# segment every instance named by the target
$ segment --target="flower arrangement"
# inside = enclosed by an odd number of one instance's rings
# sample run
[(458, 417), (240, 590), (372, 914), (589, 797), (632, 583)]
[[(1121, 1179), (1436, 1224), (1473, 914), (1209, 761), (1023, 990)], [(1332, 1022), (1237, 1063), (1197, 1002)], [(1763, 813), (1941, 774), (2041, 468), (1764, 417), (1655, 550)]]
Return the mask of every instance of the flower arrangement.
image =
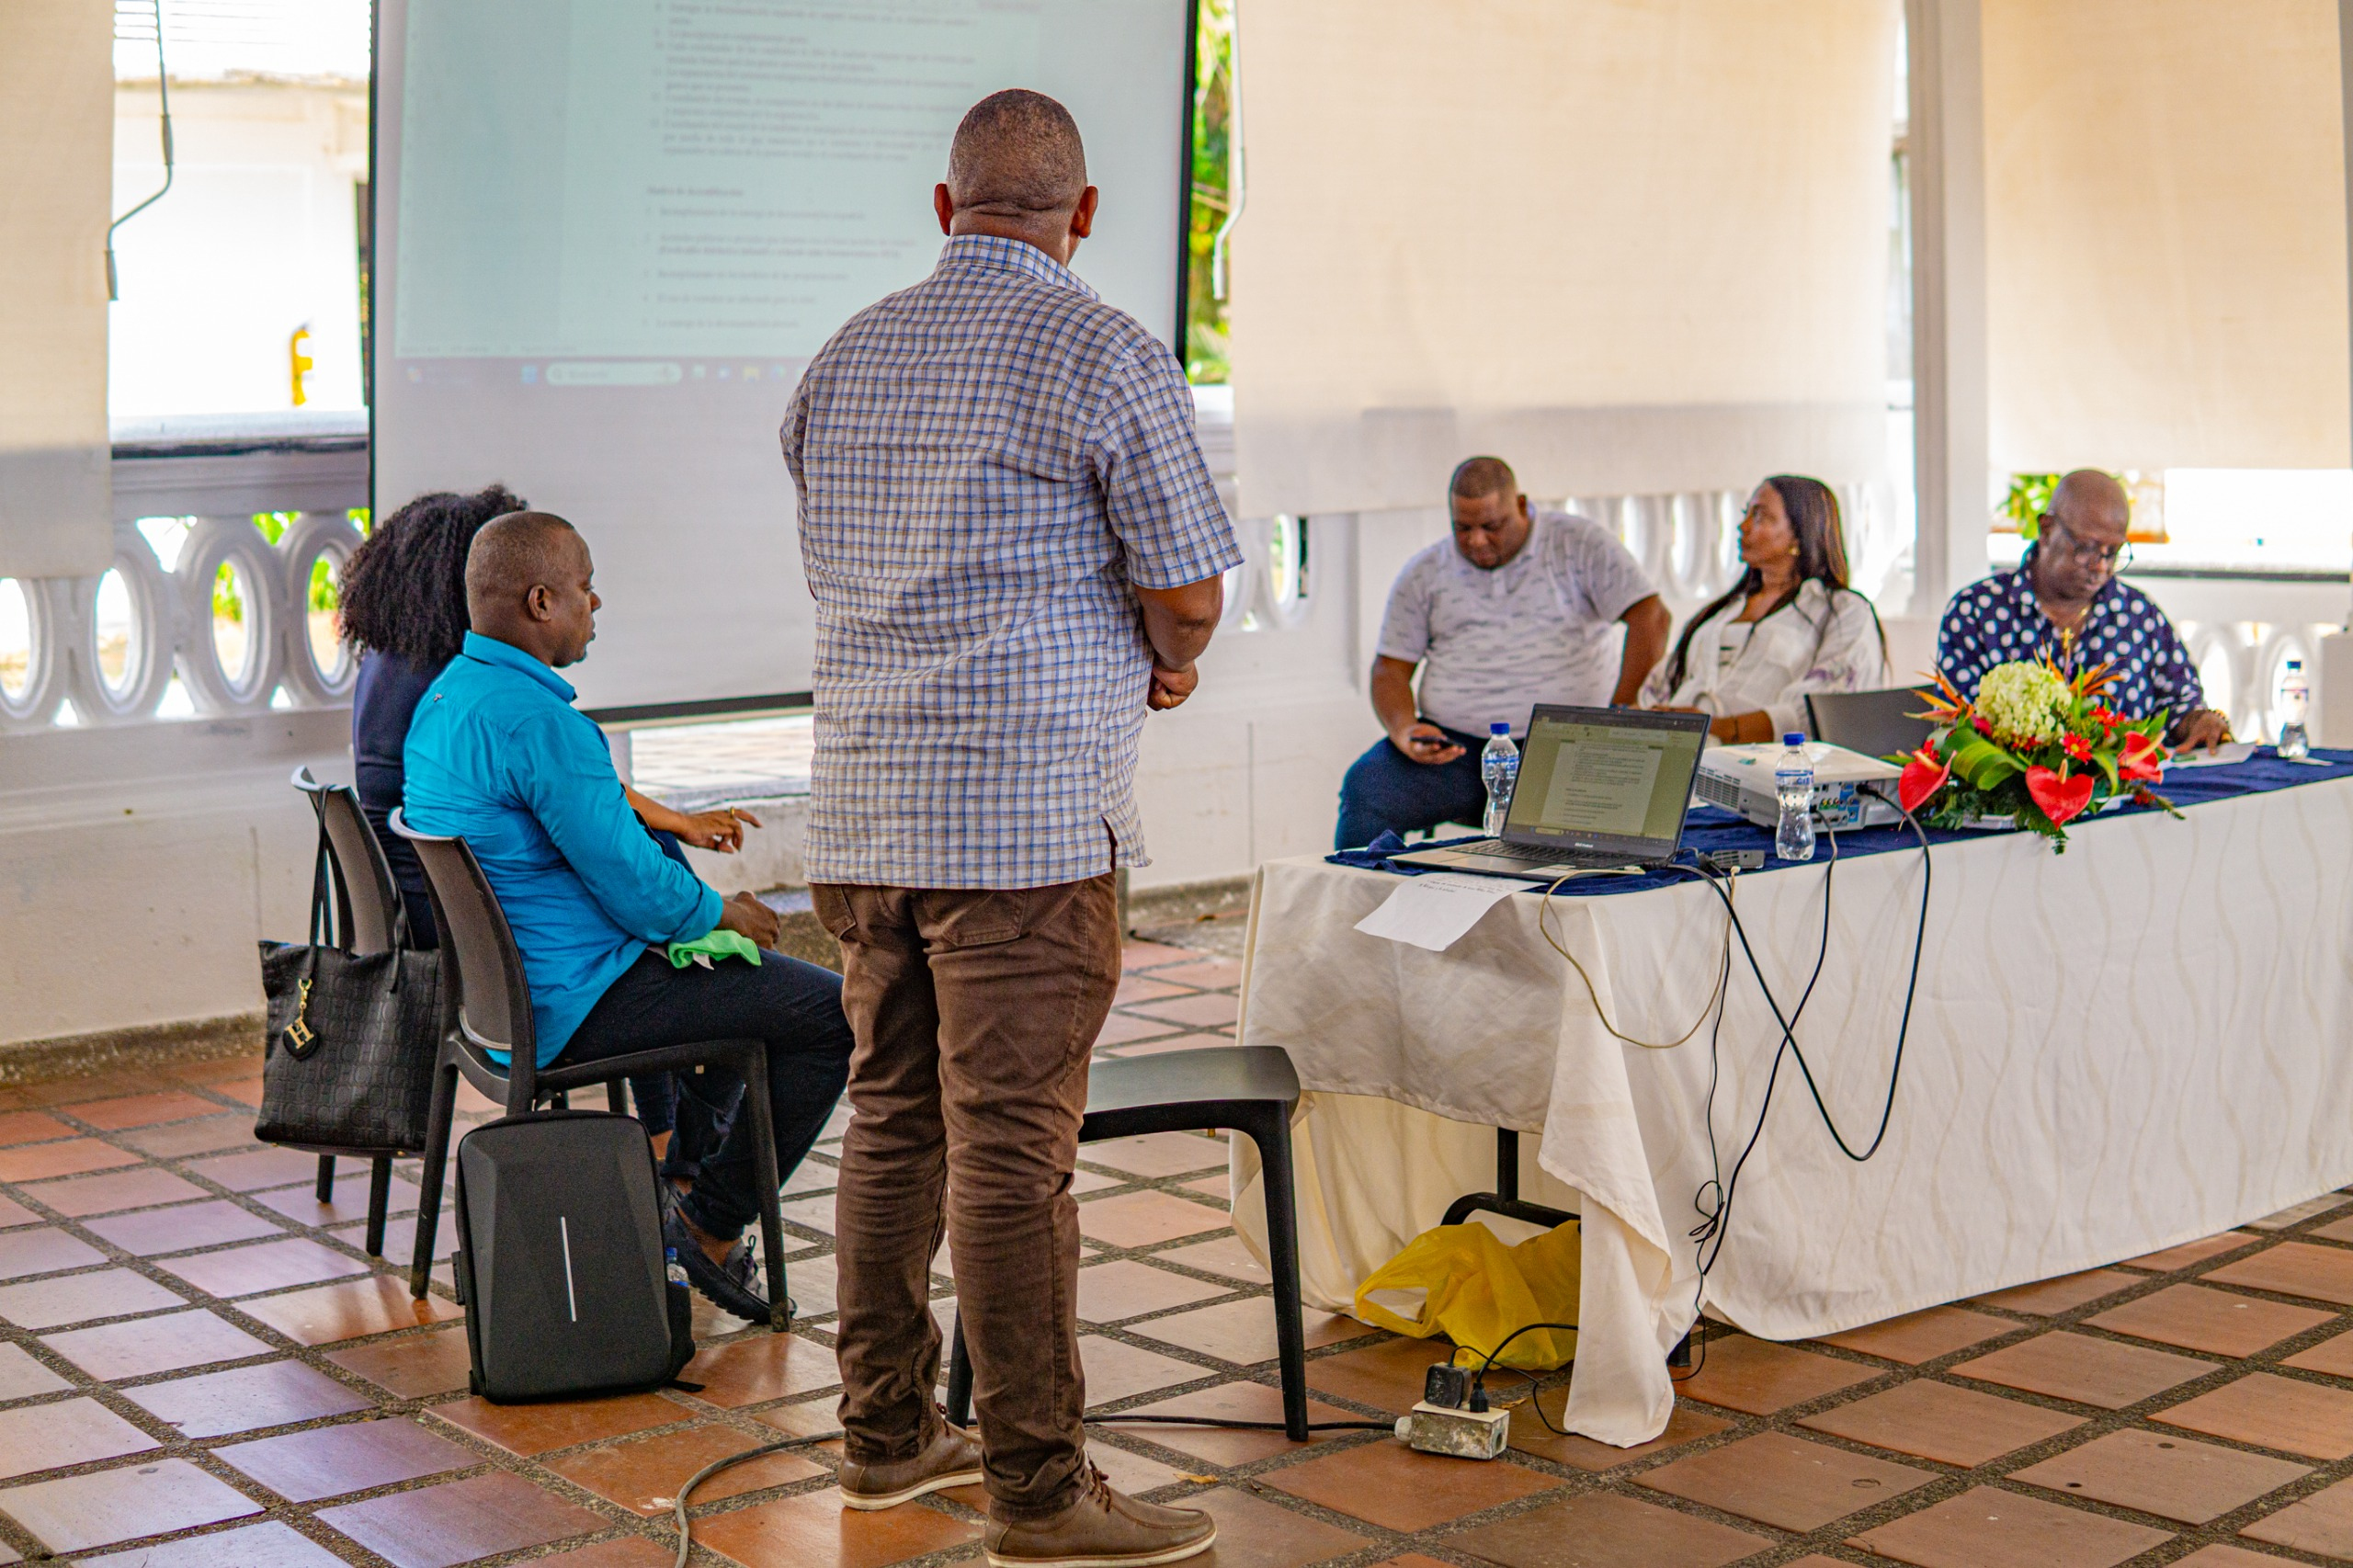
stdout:
[(1920, 688), (1935, 728), (1926, 747), (1904, 761), (1898, 793), (1903, 807), (1930, 825), (1954, 828), (2001, 817), (2049, 838), (2063, 852), (2066, 823), (2121, 797), (2180, 814), (2148, 787), (2161, 776), (2165, 712), (2131, 720), (2107, 708), (2102, 696), (2114, 680), (2106, 665), (2068, 677), (2046, 660), (2005, 663), (1986, 672), (1972, 702), (1939, 673), (1934, 687)]

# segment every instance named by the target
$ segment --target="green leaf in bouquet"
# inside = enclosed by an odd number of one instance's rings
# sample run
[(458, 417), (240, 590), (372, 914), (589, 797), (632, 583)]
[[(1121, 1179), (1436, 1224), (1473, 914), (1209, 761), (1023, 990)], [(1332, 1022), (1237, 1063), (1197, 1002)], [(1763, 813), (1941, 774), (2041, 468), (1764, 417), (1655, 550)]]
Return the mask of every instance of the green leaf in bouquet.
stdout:
[(1977, 790), (1989, 791), (2024, 772), (2024, 766), (2006, 749), (1986, 738), (1972, 733), (1949, 758), (1954, 772)]

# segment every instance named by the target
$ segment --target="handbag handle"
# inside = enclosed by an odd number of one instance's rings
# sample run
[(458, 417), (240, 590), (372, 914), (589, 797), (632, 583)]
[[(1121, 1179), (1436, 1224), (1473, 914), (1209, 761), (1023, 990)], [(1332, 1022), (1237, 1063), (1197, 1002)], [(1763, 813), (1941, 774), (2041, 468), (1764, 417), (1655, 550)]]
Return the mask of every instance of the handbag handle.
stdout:
[(322, 812), (320, 818), (317, 846), (315, 850), (308, 940), (313, 949), (328, 943), (331, 936), (329, 928), (329, 838)]

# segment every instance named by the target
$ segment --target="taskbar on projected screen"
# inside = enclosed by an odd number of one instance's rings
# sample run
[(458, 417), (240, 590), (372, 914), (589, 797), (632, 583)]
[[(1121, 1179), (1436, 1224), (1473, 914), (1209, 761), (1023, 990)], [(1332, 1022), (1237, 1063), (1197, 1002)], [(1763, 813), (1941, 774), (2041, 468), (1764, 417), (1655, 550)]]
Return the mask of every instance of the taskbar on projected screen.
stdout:
[(559, 392), (571, 390), (757, 389), (792, 385), (808, 361), (754, 357), (634, 358), (557, 357), (540, 358), (404, 358), (397, 361), (394, 375), (410, 385), (481, 388), (515, 387)]

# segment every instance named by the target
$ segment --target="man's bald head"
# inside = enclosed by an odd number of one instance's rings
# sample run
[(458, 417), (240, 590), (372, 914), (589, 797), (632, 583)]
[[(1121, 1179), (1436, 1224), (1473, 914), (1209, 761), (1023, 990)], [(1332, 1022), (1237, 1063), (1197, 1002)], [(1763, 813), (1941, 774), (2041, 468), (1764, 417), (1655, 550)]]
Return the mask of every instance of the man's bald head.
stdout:
[(1518, 495), (1516, 473), (1505, 460), (1492, 456), (1474, 456), (1459, 464), (1450, 480), (1449, 495), (1453, 497), (1472, 498), (1500, 495), (1507, 503)]
[(1047, 225), (1074, 212), (1088, 185), (1083, 143), (1075, 122), (1063, 104), (1044, 95), (1017, 87), (993, 94), (967, 111), (951, 143), (947, 184), (956, 213), (974, 213), (1018, 223)]
[(2097, 470), (2083, 469), (2067, 473), (2055, 488), (2049, 512), (2061, 519), (2063, 526), (2082, 523), (2086, 528), (2105, 532), (2101, 525), (2111, 521), (2118, 531), (2129, 526), (2130, 504), (2125, 489), (2112, 475)]
[(479, 624), (484, 609), (510, 597), (518, 597), (532, 585), (548, 583), (574, 560), (574, 551), (582, 547), (577, 532), (568, 521), (550, 512), (521, 511), (504, 514), (491, 520), (475, 536), (469, 550), (465, 574), (470, 618)]
[(585, 542), (568, 521), (549, 512), (519, 511), (494, 517), (475, 534), (467, 557), (465, 579), (470, 621), (472, 631), (515, 646), (558, 668), (579, 661), (594, 635), (593, 615), (599, 603), (590, 585), (594, 566)]

